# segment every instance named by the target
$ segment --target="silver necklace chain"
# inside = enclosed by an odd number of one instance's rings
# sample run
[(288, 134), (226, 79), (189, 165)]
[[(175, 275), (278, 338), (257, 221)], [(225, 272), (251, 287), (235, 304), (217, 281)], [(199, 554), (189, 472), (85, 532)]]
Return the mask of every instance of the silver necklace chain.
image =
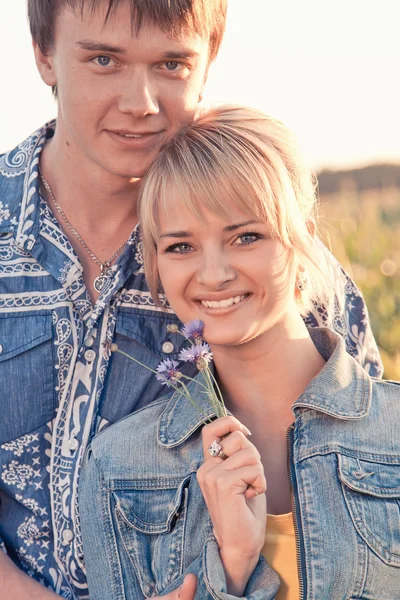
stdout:
[(121, 253), (124, 249), (127, 243), (127, 241), (123, 243), (109, 259), (103, 262), (100, 261), (87, 245), (79, 233), (70, 222), (61, 206), (60, 206), (55, 197), (50, 186), (44, 177), (40, 169), (39, 168), (39, 173), (44, 186), (46, 190), (53, 202), (54, 206), (65, 222), (66, 225), (73, 235), (80, 243), (90, 257), (100, 268), (100, 275), (96, 277), (93, 283), (95, 290), (100, 293), (104, 285), (108, 275), (107, 272), (113, 262)]

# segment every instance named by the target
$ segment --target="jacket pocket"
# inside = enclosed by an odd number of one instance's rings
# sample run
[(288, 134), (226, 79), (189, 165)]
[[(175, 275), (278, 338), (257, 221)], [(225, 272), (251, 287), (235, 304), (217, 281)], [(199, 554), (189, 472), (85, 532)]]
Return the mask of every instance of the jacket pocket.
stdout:
[(6, 314), (0, 314), (0, 398), (2, 418), (0, 420), (0, 443), (11, 441), (23, 435), (36, 430), (54, 417), (54, 370), (52, 354), (52, 320), (51, 313), (42, 314), (17, 316)]
[(115, 518), (121, 540), (135, 571), (144, 595), (160, 594), (170, 583), (182, 573), (183, 550), (190, 479), (190, 474), (186, 478), (150, 479), (132, 482), (119, 482), (113, 492)]
[(374, 553), (378, 555), (386, 564), (399, 567), (400, 563), (400, 465), (372, 462), (353, 458), (343, 455), (339, 455), (339, 477), (341, 481), (345, 500), (353, 523), (358, 533)]

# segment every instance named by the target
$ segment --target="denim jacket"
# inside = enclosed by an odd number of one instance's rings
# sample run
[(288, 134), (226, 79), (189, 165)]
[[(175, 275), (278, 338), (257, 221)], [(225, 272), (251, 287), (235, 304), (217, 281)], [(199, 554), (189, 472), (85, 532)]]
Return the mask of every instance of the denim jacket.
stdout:
[[(400, 385), (371, 378), (346, 351), (344, 341), (328, 328), (309, 330), (314, 343), (327, 362), (293, 406), (295, 420), (288, 432), (289, 473), (292, 487), (300, 585), (300, 600), (397, 600), (400, 595)], [(180, 584), (185, 574), (192, 572), (198, 576), (197, 600), (227, 600), (234, 597), (227, 593), (225, 578), (209, 515), (196, 479), (196, 471), (203, 462), (200, 414), (185, 398), (174, 392), (103, 431), (93, 439), (86, 456), (79, 489), (83, 541), (90, 596), (96, 600), (136, 600), (170, 591)], [(261, 555), (245, 591), (246, 600), (274, 599), (280, 583), (277, 576)], [(197, 393), (196, 401), (204, 407), (204, 399)], [(199, 389), (191, 383), (193, 394)]]

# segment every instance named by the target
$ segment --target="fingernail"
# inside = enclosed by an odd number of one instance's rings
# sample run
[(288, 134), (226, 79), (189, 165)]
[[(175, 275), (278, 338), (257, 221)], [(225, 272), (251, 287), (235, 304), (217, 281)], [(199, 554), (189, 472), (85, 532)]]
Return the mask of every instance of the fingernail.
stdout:
[(251, 432), (246, 426), (242, 425), (242, 430), (246, 435), (250, 436), (252, 435)]

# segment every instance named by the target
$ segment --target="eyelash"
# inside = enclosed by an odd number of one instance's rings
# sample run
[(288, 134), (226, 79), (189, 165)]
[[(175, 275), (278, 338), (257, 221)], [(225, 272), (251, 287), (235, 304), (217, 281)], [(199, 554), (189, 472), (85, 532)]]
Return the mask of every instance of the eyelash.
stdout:
[(264, 238), (264, 236), (258, 232), (252, 231), (247, 231), (238, 235), (235, 241), (239, 240), (241, 238), (248, 236), (253, 236), (254, 239), (248, 242), (245, 242), (238, 245), (249, 245), (254, 243), (259, 240)]
[(179, 248), (183, 246), (186, 246), (190, 247), (190, 244), (184, 242), (180, 242), (170, 246), (165, 249), (165, 253), (178, 254), (186, 254), (190, 252), (190, 250), (187, 250), (179, 252), (175, 251)]
[(105, 58), (109, 60), (111, 62), (109, 63), (114, 62), (115, 64), (115, 60), (113, 58), (106, 55), (98, 55), (89, 60), (97, 66), (104, 68), (110, 68), (111, 65), (110, 64), (106, 65), (102, 65), (97, 62), (95, 62), (99, 59)]
[[(179, 254), (187, 254), (191, 252), (191, 245), (185, 242), (180, 242), (170, 246), (165, 249), (164, 253)], [(264, 238), (263, 234), (253, 231), (246, 231), (237, 236), (235, 243), (241, 238), (251, 236), (254, 238), (250, 241), (239, 244), (243, 246), (252, 244), (259, 240)], [(189, 249), (178, 251), (177, 250), (183, 246), (189, 247)]]
[[(90, 59), (95, 65), (105, 69), (110, 67), (115, 66), (116, 62), (113, 58), (106, 55), (98, 55)], [(171, 60), (169, 61), (165, 61), (160, 65), (165, 68), (164, 70), (170, 73), (177, 73), (182, 71), (189, 66), (185, 64), (175, 60)], [(110, 64), (106, 65), (99, 64), (98, 59), (109, 59), (110, 63), (114, 63), (114, 65)], [(176, 64), (176, 68), (171, 70), (166, 67), (169, 64)]]

